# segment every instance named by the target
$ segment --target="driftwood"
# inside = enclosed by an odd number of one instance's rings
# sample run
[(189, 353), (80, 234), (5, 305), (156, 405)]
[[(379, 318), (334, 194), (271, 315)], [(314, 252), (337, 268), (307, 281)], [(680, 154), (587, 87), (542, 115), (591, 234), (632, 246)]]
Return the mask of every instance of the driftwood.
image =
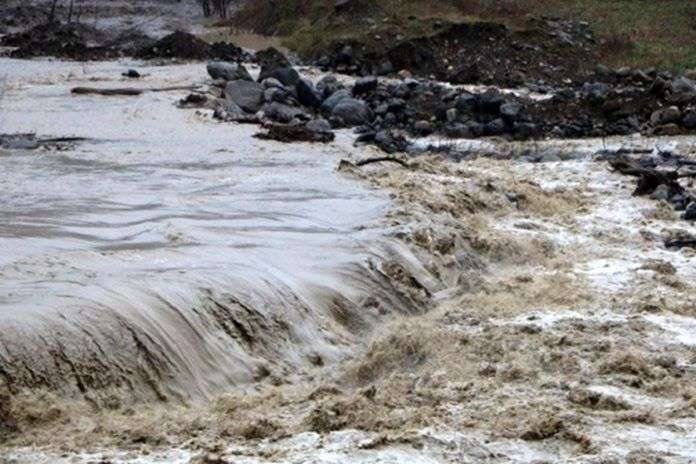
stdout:
[(392, 157), (378, 157), (374, 158), (371, 158), (358, 161), (353, 165), (360, 167), (371, 164), (375, 163), (384, 162), (391, 162), (399, 164), (404, 167), (411, 167), (408, 163), (398, 158)]
[(661, 185), (665, 185), (669, 190), (671, 196), (684, 193), (684, 189), (678, 182), (679, 177), (687, 177), (694, 174), (690, 173), (680, 175), (677, 170), (669, 171), (661, 171), (653, 168), (641, 166), (638, 162), (626, 156), (618, 156), (609, 160), (610, 167), (615, 171), (628, 176), (638, 177), (638, 183), (634, 195), (638, 196), (651, 194)]
[(162, 92), (188, 90), (191, 91), (200, 88), (200, 86), (171, 86), (173, 87), (153, 88), (112, 88), (114, 89), (104, 88), (76, 87), (71, 90), (71, 94), (82, 95), (91, 95), (114, 96), (137, 96), (147, 92)]
[(696, 238), (685, 238), (687, 239), (683, 239), (665, 240), (665, 248), (686, 248), (684, 247), (696, 248)]

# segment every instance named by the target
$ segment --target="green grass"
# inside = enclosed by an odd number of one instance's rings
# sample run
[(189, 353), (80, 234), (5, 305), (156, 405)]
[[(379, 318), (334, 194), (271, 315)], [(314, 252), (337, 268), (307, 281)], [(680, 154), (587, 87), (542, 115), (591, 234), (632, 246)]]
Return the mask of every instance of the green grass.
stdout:
[(249, 29), (262, 33), (284, 36), (285, 45), (304, 55), (311, 54), (335, 38), (362, 37), (388, 30), (406, 36), (413, 36), (421, 32), (416, 21), (410, 21), (409, 17), (444, 21), (489, 20), (504, 22), (512, 27), (521, 25), (528, 14), (561, 17), (589, 22), (599, 38), (601, 60), (610, 66), (654, 67), (679, 71), (696, 68), (696, 1), (692, 0), (359, 0), (358, 12), (345, 15), (332, 14), (334, 0), (251, 0), (233, 21), (235, 26)]

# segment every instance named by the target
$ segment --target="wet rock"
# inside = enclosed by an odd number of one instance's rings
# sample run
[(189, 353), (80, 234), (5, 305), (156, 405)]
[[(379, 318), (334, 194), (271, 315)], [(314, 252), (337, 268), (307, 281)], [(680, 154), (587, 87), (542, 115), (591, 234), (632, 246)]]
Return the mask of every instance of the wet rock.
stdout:
[(681, 217), (685, 220), (694, 221), (696, 221), (696, 202), (692, 202), (687, 205), (686, 209)]
[(223, 99), (217, 101), (213, 116), (215, 118), (224, 121), (241, 122), (245, 122), (249, 123), (258, 121), (256, 117), (247, 113), (238, 105), (232, 101)]
[(227, 81), (242, 80), (253, 81), (252, 77), (244, 66), (244, 65), (237, 63), (232, 63), (217, 61), (211, 62), (207, 65), (207, 71), (212, 79), (221, 79)]
[(500, 113), (502, 117), (505, 121), (512, 122), (516, 120), (521, 112), (521, 108), (519, 104), (515, 103), (506, 103), (500, 106)]
[(688, 111), (685, 113), (682, 123), (686, 128), (691, 129), (696, 129), (696, 109), (692, 109)]
[(274, 102), (263, 106), (264, 115), (270, 120), (281, 123), (289, 123), (295, 119), (301, 119), (306, 120), (310, 117), (301, 109), (277, 102)]
[(263, 101), (263, 96), (264, 89), (262, 85), (258, 83), (244, 80), (230, 81), (225, 88), (224, 93), (227, 99), (235, 103), (246, 112), (255, 113), (261, 108)]
[(307, 129), (313, 132), (322, 133), (327, 133), (333, 131), (330, 124), (327, 120), (319, 118), (321, 119), (316, 119), (309, 121), (306, 125)]
[(322, 105), (322, 100), (319, 93), (311, 82), (306, 79), (299, 79), (296, 85), (297, 98), (300, 104), (310, 108), (318, 108)]
[(339, 90), (343, 89), (343, 86), (334, 75), (327, 75), (318, 82), (316, 86), (317, 91), (321, 94), (323, 100), (329, 97)]
[(361, 96), (369, 93), (377, 89), (378, 85), (378, 79), (375, 77), (365, 77), (357, 80), (353, 88), (353, 96)]
[(11, 398), (8, 394), (4, 393), (0, 393), (0, 434), (8, 434), (13, 433), (18, 431), (18, 426), (15, 418), (12, 412), (11, 403)]
[(667, 124), (678, 122), (682, 118), (682, 114), (678, 107), (674, 106), (671, 106), (666, 108), (658, 110), (652, 113), (650, 120), (653, 126), (661, 126)]
[(181, 31), (177, 31), (166, 36), (149, 46), (142, 48), (136, 55), (141, 58), (172, 58), (195, 59), (205, 59), (210, 57), (210, 45), (204, 41), (191, 34)]
[(339, 90), (334, 93), (323, 102), (322, 106), (322, 110), (328, 113), (332, 113), (334, 109), (342, 100), (351, 98), (351, 95), (349, 91), (344, 89), (345, 90)]
[(296, 70), (292, 66), (288, 59), (280, 52), (276, 49), (271, 47), (265, 50), (260, 51), (256, 53), (256, 58), (261, 68), (259, 79), (260, 82), (269, 77), (273, 77), (279, 81), (284, 85), (290, 87), (294, 87), (297, 83), (300, 77)]
[(421, 120), (415, 123), (413, 127), (415, 132), (420, 135), (428, 135), (432, 133), (433, 131), (433, 127), (432, 125), (429, 121)]
[(265, 78), (261, 83), (266, 89), (277, 88), (285, 89), (286, 88), (281, 82), (274, 78)]
[(673, 93), (678, 94), (684, 94), (692, 96), (696, 96), (696, 82), (692, 81), (692, 80), (685, 77), (679, 77), (681, 78), (674, 79), (671, 83), (671, 89)]
[(137, 79), (142, 77), (140, 73), (136, 70), (134, 69), (130, 69), (126, 72), (122, 73), (122, 76), (125, 77), (133, 79)]
[(367, 104), (363, 101), (352, 98), (343, 98), (336, 104), (331, 112), (331, 115), (336, 118), (340, 118), (347, 126), (354, 126), (369, 123), (372, 118), (372, 112)]
[(288, 91), (282, 88), (271, 87), (273, 88), (268, 88), (264, 90), (264, 101), (268, 103), (275, 102), (282, 103), (286, 103), (290, 99), (290, 95)]
[(327, 143), (333, 141), (335, 136), (330, 130), (326, 131), (322, 130), (323, 124), (320, 123), (309, 126), (302, 124), (292, 124), (288, 125), (274, 124), (267, 127), (267, 133), (256, 134), (255, 137), (262, 139), (279, 141), (284, 142), (314, 142)]
[(671, 192), (669, 187), (663, 184), (658, 186), (652, 194), (650, 194), (650, 198), (654, 200), (661, 201), (659, 200), (668, 201), (671, 196)]

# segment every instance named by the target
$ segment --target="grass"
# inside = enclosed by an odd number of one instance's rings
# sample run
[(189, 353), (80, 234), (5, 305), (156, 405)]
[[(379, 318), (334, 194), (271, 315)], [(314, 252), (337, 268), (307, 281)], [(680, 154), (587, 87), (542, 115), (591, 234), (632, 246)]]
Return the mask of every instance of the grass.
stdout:
[(367, 34), (380, 34), (384, 31), (395, 31), (404, 36), (413, 36), (432, 28), (418, 27), (422, 20), (459, 21), (486, 20), (500, 21), (514, 27), (520, 26), (528, 15), (542, 15), (586, 21), (591, 24), (599, 39), (600, 57), (609, 66), (654, 67), (679, 71), (696, 68), (696, 2), (688, 0), (417, 0), (354, 0), (354, 9), (343, 14), (336, 14), (333, 9), (334, 0), (251, 0), (237, 14), (230, 24), (236, 27), (264, 34), (282, 36), (284, 44), (303, 55), (310, 55), (337, 38), (363, 37)]

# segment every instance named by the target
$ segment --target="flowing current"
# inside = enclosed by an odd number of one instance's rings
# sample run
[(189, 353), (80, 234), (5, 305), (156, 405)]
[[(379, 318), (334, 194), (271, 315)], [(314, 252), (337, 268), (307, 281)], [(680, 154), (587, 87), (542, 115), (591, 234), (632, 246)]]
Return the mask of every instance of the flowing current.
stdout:
[(72, 96), (71, 86), (126, 87), (161, 87), (203, 82), (205, 70), (201, 64), (137, 68), (147, 77), (135, 83), (120, 77), (128, 63), (74, 63), (1, 59), (0, 69), (6, 81), (0, 113), (0, 133), (32, 132), (43, 137), (75, 136), (89, 139), (67, 150), (5, 150), (0, 153), (0, 378), (14, 392), (42, 387), (70, 394), (127, 394), (134, 398), (207, 398), (227, 388), (270, 375), (284, 376), (311, 364), (338, 360), (368, 322), (385, 311), (384, 305), (364, 304), (368, 292), (396, 304), (399, 298), (370, 274), (371, 245), (384, 232), (366, 226), (383, 216), (389, 205), (388, 197), (334, 171), (339, 159), (350, 147), (349, 135), (341, 135), (333, 145), (286, 145), (254, 139), (255, 126), (220, 124), (194, 110), (178, 110), (174, 103), (187, 92), (147, 93), (137, 97)]

